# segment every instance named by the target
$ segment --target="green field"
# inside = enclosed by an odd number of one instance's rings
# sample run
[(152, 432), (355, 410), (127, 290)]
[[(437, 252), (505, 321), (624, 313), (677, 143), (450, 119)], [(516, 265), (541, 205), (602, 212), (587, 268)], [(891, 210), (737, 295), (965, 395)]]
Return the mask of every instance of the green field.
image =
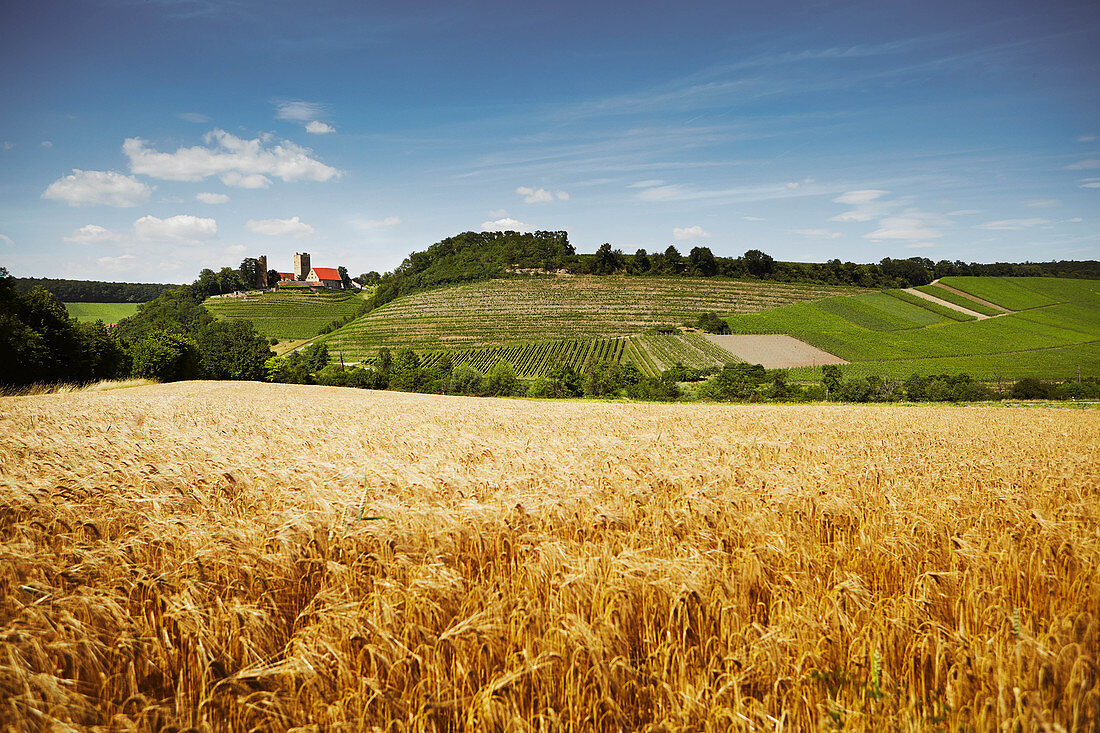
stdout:
[(954, 304), (985, 316), (994, 316), (999, 315), (1002, 311), (978, 302), (969, 298), (946, 289), (937, 285), (927, 285), (918, 287), (915, 289), (942, 300)]
[(306, 339), (316, 335), (318, 331), (338, 318), (354, 315), (363, 304), (361, 294), (338, 291), (316, 293), (288, 292), (281, 291), (273, 293), (268, 292), (244, 296), (218, 296), (207, 299), (204, 304), (216, 318), (251, 320), (258, 331), (266, 336), (286, 340)]
[(134, 315), (138, 310), (140, 303), (96, 303), (82, 302), (80, 303), (66, 303), (65, 307), (69, 315), (79, 321), (85, 321), (92, 322), (100, 320), (107, 324), (116, 323), (124, 318)]
[[(1015, 378), (1030, 376), (1064, 379), (1075, 375), (1078, 364), (1085, 376), (1100, 376), (1100, 288), (1095, 281), (1046, 278), (1019, 278), (1000, 289), (995, 278), (957, 278), (953, 288), (975, 287), (970, 281), (979, 281), (982, 292), (1004, 298), (1017, 305), (1025, 302), (1017, 289), (1025, 286), (1035, 296), (1030, 302), (1048, 303), (994, 318), (956, 322), (944, 318), (941, 322), (909, 328), (886, 330), (887, 315), (874, 311), (885, 292), (790, 305), (759, 313), (731, 315), (727, 320), (735, 332), (784, 332), (853, 363), (843, 369), (850, 374), (874, 374), (903, 377), (915, 372), (928, 373), (966, 372), (980, 379)], [(794, 370), (796, 378), (809, 377), (810, 369)]]
[(320, 339), (334, 355), (341, 354), (348, 362), (372, 358), (379, 347), (409, 347), (423, 353), (567, 340), (584, 341), (632, 336), (662, 325), (681, 325), (706, 312), (748, 312), (845, 293), (860, 292), (856, 289), (808, 284), (767, 283), (712, 279), (569, 276), (521, 278), (489, 281), (407, 295)]
[[(999, 278), (977, 277), (944, 277), (940, 282), (1011, 311), (1016, 311), (1040, 307), (1064, 301), (1062, 297), (1052, 297), (1044, 294), (1041, 289), (1064, 287), (1069, 280), (1059, 278), (1055, 284), (1047, 283), (1053, 278)], [(1083, 283), (1095, 281), (1074, 281), (1068, 286), (1071, 290)]]

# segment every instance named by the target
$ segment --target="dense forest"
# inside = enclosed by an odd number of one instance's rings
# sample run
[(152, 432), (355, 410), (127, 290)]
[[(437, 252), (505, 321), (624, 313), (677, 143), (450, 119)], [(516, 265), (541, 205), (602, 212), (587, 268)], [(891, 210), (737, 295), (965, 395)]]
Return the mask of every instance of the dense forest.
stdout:
[(37, 287), (41, 287), (56, 296), (59, 301), (66, 303), (94, 302), (113, 303), (142, 303), (156, 298), (161, 292), (180, 286), (172, 284), (159, 284), (93, 281), (47, 278), (12, 278), (13, 287), (22, 292), (28, 292)]
[(693, 247), (685, 256), (674, 245), (653, 254), (641, 248), (629, 255), (604, 243), (594, 254), (577, 255), (565, 231), (539, 233), (495, 232), (468, 232), (444, 239), (421, 252), (413, 252), (390, 274), (367, 273), (356, 279), (364, 285), (378, 284), (370, 306), (377, 307), (403, 295), (420, 290), (535, 271), (550, 273), (562, 271), (572, 274), (703, 277), (721, 277), (782, 282), (809, 282), (877, 288), (913, 287), (926, 284), (939, 277), (957, 275), (1010, 276), (1050, 276), (1100, 279), (1100, 263), (1094, 260), (1035, 263), (970, 263), (915, 257), (901, 260), (885, 258), (876, 264), (860, 264), (833, 259), (823, 263), (780, 262), (760, 250), (750, 250), (740, 257), (718, 257), (707, 247)]

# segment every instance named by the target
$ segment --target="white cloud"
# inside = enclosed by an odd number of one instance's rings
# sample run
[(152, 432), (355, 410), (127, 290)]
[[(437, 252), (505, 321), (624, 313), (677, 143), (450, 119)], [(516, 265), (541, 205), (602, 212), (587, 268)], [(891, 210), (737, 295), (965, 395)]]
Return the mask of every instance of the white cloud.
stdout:
[(488, 213), (489, 216), (493, 218), (501, 218), (509, 216), (507, 210), (503, 209), (498, 209), (496, 210), (490, 210)]
[(43, 140), (40, 144), (42, 148), (47, 149), (51, 148), (53, 147), (53, 143), (51, 141), (47, 140)]
[(1100, 159), (1086, 159), (1072, 164), (1066, 165), (1063, 169), (1070, 170), (1088, 170), (1100, 168)]
[(569, 194), (563, 191), (552, 192), (541, 188), (536, 189), (529, 187), (520, 186), (516, 188), (516, 193), (523, 196), (526, 203), (542, 203), (551, 202), (556, 198), (563, 201), (569, 199)]
[(1079, 187), (1093, 189), (1100, 188), (1100, 178), (1086, 178), (1088, 179), (1083, 179)]
[(977, 225), (973, 228), (991, 230), (1017, 230), (1050, 223), (1049, 220), (1040, 218), (1029, 218), (1025, 219), (1011, 219), (992, 221)]
[(312, 120), (305, 125), (306, 132), (320, 135), (333, 133), (337, 130), (329, 124), (316, 120)]
[(846, 192), (833, 200), (836, 203), (852, 205), (864, 204), (878, 199), (890, 192), (883, 190), (869, 189), (863, 190), (855, 190)]
[(1083, 219), (1080, 217), (1074, 217), (1067, 220), (1065, 220), (1069, 223), (1082, 223)]
[(179, 119), (198, 124), (202, 124), (210, 122), (210, 118), (206, 115), (200, 113), (187, 112), (183, 113), (179, 113), (176, 115)]
[(1092, 142), (1098, 139), (1096, 135), (1081, 135), (1076, 138), (1077, 142), (1084, 143)]
[(202, 137), (207, 146), (182, 147), (173, 153), (158, 152), (148, 147), (148, 142), (140, 138), (127, 138), (123, 145), (123, 151), (129, 159), (132, 172), (166, 180), (187, 181), (199, 181), (218, 174), (224, 184), (248, 188), (261, 188), (271, 184), (269, 176), (288, 182), (304, 180), (324, 182), (341, 176), (342, 172), (311, 157), (311, 151), (288, 140), (269, 147), (270, 140), (261, 138), (245, 140), (222, 130), (214, 130)]
[(116, 233), (101, 226), (92, 224), (88, 224), (76, 230), (71, 236), (62, 238), (64, 241), (79, 244), (98, 244), (118, 241), (122, 238)]
[(234, 255), (240, 255), (245, 253), (246, 247), (242, 244), (228, 246), (226, 250), (227, 254)]
[(843, 235), (839, 232), (833, 232), (823, 229), (797, 229), (792, 232), (794, 233), (812, 239), (837, 239)]
[(629, 188), (649, 188), (663, 185), (666, 181), (658, 179), (648, 179), (650, 180), (645, 180), (634, 183), (627, 186)]
[(228, 195), (219, 193), (201, 192), (196, 195), (196, 199), (204, 203), (213, 205), (218, 204), (223, 204), (229, 201)]
[(14, 148), (14, 144), (9, 141), (5, 141), (2, 143), (0, 143), (0, 147), (4, 150), (10, 150)]
[(301, 101), (286, 101), (276, 103), (276, 115), (278, 119), (290, 120), (304, 123), (315, 120), (324, 115), (324, 108), (319, 104)]
[(72, 174), (63, 177), (51, 183), (41, 195), (41, 198), (63, 201), (72, 206), (95, 205), (105, 205), (117, 207), (131, 207), (148, 201), (151, 192), (150, 188), (133, 177), (114, 171), (85, 171), (74, 168)]
[(117, 256), (105, 256), (97, 259), (97, 263), (102, 266), (112, 270), (130, 270), (136, 259), (136, 256), (132, 254), (124, 254)]
[(8, 246), (14, 246), (14, 241), (9, 237), (0, 233), (0, 242), (1, 242)]
[(983, 212), (982, 210), (970, 209), (965, 209), (961, 210), (957, 210), (949, 212), (945, 215), (949, 217), (964, 216), (975, 215)]
[(301, 221), (298, 216), (287, 219), (247, 220), (246, 227), (250, 231), (268, 236), (303, 238), (312, 236), (315, 232), (313, 227)]
[(169, 242), (195, 244), (217, 237), (217, 224), (214, 218), (202, 218), (191, 215), (178, 215), (164, 219), (146, 215), (133, 223), (134, 236), (139, 240), (153, 242)]
[(765, 221), (765, 219), (761, 217), (749, 216), (743, 216), (742, 219), (746, 221), (755, 222)]
[(674, 239), (678, 241), (682, 240), (711, 237), (710, 233), (706, 231), (699, 225), (695, 225), (685, 228), (674, 228), (673, 233)]
[(521, 232), (530, 231), (529, 226), (512, 218), (508, 217), (491, 221), (483, 222), (480, 228), (484, 231), (516, 231)]
[(365, 221), (361, 221), (353, 222), (356, 226), (362, 229), (370, 229), (394, 226), (401, 223), (401, 219), (396, 216), (391, 216), (381, 219), (369, 219)]
[(1026, 207), (1036, 208), (1053, 208), (1059, 206), (1060, 202), (1056, 199), (1033, 199), (1023, 202)]

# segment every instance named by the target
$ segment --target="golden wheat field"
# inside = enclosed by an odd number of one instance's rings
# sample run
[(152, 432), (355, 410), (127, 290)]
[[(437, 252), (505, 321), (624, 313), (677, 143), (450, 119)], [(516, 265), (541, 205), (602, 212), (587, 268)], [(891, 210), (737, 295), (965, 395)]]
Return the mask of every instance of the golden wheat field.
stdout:
[(255, 730), (516, 731), (1095, 730), (1100, 726), (1100, 411), (898, 406), (744, 406), (569, 403), (442, 397), (303, 386), (195, 382), (0, 399), (0, 728), (10, 730)]

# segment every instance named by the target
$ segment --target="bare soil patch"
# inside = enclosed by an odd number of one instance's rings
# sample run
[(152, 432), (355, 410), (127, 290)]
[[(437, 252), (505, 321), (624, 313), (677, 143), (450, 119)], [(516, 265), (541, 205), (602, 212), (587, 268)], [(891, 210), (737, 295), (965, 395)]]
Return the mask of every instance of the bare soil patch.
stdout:
[(785, 334), (744, 334), (726, 335), (706, 334), (707, 339), (739, 358), (751, 364), (760, 364), (769, 369), (830, 364), (847, 364), (848, 362), (834, 355)]

